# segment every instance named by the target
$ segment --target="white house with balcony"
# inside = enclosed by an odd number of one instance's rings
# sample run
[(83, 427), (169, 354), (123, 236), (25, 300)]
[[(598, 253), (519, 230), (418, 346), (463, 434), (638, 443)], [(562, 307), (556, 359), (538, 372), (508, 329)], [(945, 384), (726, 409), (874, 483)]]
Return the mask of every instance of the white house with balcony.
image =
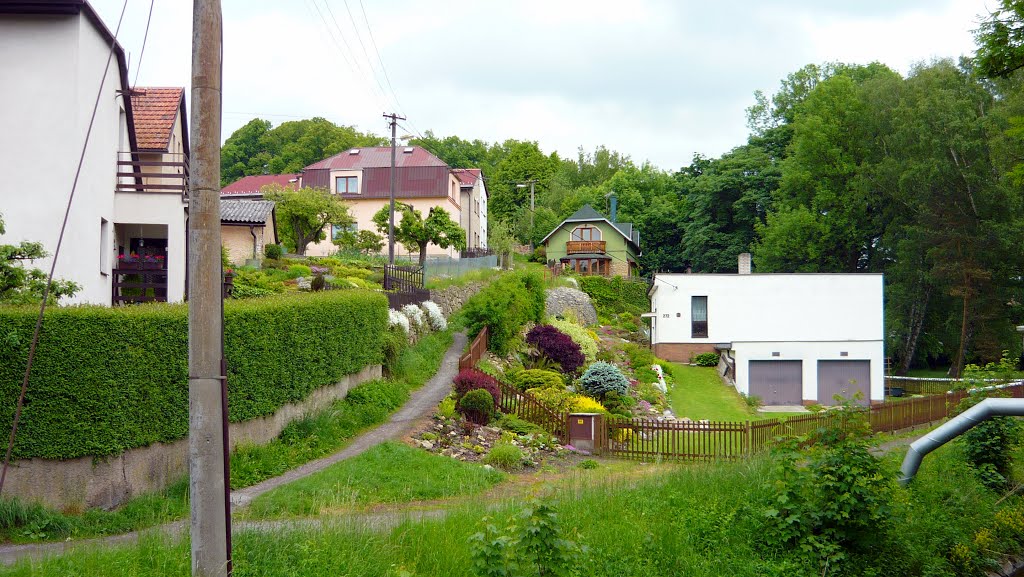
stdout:
[(835, 405), (837, 395), (866, 404), (884, 401), (883, 275), (879, 274), (750, 274), (749, 255), (741, 255), (740, 274), (656, 274), (650, 291), (651, 303), (651, 341), (655, 355), (672, 361), (689, 362), (694, 355), (709, 351), (722, 355), (721, 368), (733, 380), (739, 393), (760, 397), (765, 405)]
[[(0, 209), (7, 228), (0, 242), (37, 241), (53, 256), (83, 145), (85, 151), (64, 238), (56, 266), (56, 277), (77, 282), (82, 289), (70, 300), (75, 303), (109, 304), (144, 300), (177, 301), (184, 299), (188, 164), (189, 153), (183, 88), (130, 88), (125, 52), (89, 4), (83, 0), (51, 0), (0, 3), (0, 87), (0, 110), (4, 110), (4, 128), (0, 133), (0, 164), (6, 177), (0, 182)], [(98, 91), (99, 104), (87, 145), (86, 134)], [(49, 268), (52, 256), (32, 264), (45, 270)], [(112, 43), (114, 56), (105, 74)]]

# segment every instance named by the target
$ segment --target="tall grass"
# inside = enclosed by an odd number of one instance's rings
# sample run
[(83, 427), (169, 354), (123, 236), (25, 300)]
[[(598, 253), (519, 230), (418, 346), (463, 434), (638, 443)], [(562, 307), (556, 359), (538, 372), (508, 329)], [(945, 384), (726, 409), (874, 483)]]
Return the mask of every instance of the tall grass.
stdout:
[[(686, 466), (659, 477), (638, 480), (621, 479), (591, 486), (586, 476), (551, 497), (563, 533), (587, 547), (578, 565), (579, 574), (602, 576), (790, 576), (821, 575), (821, 568), (809, 568), (798, 560), (802, 552), (781, 550), (764, 541), (763, 520), (769, 493), (770, 462), (764, 458), (741, 463)], [(235, 574), (239, 577), (282, 575), (372, 575), (465, 576), (473, 574), (467, 538), (482, 528), (481, 519), (490, 515), (500, 527), (522, 507), (512, 501), (496, 506), (474, 501), (454, 509), (443, 520), (407, 520), (392, 528), (367, 526), (353, 519), (315, 527), (300, 523), (295, 529), (241, 531), (235, 539)], [(917, 479), (907, 490), (892, 485), (892, 527), (884, 530), (884, 544), (863, 561), (869, 565), (865, 575), (918, 576), (955, 574), (949, 554), (959, 543), (972, 542), (992, 520), (998, 496), (984, 489), (964, 465), (958, 447), (948, 446), (930, 456)], [(22, 562), (10, 572), (14, 575), (60, 576), (67, 575), (136, 575), (167, 576), (188, 574), (188, 545), (180, 541), (146, 539), (137, 545), (107, 550), (91, 547), (58, 559)], [(894, 479), (898, 455), (888, 459), (886, 473)], [(1012, 497), (1000, 505), (1021, 508), (1019, 499)]]

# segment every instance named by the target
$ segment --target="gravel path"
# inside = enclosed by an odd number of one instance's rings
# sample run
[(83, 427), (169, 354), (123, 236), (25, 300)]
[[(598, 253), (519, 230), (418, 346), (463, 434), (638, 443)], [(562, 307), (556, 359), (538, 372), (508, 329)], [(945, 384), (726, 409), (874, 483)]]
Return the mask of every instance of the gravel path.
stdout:
[[(430, 415), (438, 403), (449, 393), (452, 380), (457, 373), (459, 358), (468, 341), (464, 331), (454, 334), (454, 342), (446, 352), (438, 371), (427, 383), (412, 393), (408, 402), (385, 423), (358, 436), (344, 449), (332, 455), (313, 461), (256, 485), (232, 492), (231, 497), (232, 508), (244, 507), (257, 497), (277, 487), (320, 471), (339, 461), (356, 456), (377, 445), (387, 441), (400, 439), (410, 433), (417, 421)], [(114, 536), (63, 542), (0, 545), (0, 564), (9, 565), (23, 558), (40, 558), (60, 554), (74, 549), (99, 545), (110, 546), (135, 543), (143, 535), (162, 534), (171, 537), (178, 537), (188, 529), (185, 520), (179, 520), (170, 523), (142, 530)], [(266, 529), (283, 525), (275, 522), (244, 522), (234, 524), (233, 529), (237, 531)], [(397, 521), (398, 515), (380, 515), (381, 519), (373, 519), (370, 514), (363, 522), (371, 526), (380, 525), (384, 526)], [(438, 513), (425, 512), (414, 516), (429, 517)]]

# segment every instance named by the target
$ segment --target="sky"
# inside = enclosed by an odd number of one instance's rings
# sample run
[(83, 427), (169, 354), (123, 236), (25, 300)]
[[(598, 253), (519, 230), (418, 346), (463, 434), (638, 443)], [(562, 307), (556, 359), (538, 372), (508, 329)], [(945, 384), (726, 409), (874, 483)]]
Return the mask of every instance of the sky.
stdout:
[[(384, 136), (389, 129), (381, 114), (394, 111), (408, 118), (399, 128), (399, 136), (427, 133), (493, 142), (511, 138), (537, 141), (544, 152), (575, 158), (580, 147), (589, 151), (601, 145), (668, 171), (688, 165), (696, 153), (713, 158), (747, 141), (746, 108), (753, 104), (755, 89), (772, 95), (783, 77), (807, 64), (834, 61), (865, 64), (878, 60), (906, 76), (915, 63), (972, 54), (979, 18), (997, 5), (997, 0), (775, 0), (714, 2), (683, 0), (505, 0), (223, 0), (224, 43), (222, 140), (256, 116), (279, 123), (317, 116)], [(128, 0), (118, 39), (130, 55), (130, 77), (140, 86), (190, 86), (192, 2), (155, 0), (144, 52), (143, 44), (150, 1)], [(89, 0), (112, 31), (116, 28), (124, 0)]]

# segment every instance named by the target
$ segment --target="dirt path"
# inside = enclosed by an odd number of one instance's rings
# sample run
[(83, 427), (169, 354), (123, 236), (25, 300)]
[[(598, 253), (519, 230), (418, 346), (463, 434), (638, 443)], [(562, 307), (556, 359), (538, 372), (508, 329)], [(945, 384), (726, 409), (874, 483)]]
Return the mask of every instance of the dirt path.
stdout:
[[(320, 471), (339, 461), (356, 456), (377, 445), (390, 440), (399, 440), (408, 435), (418, 420), (429, 416), (439, 402), (448, 394), (452, 380), (457, 373), (459, 358), (468, 341), (464, 331), (454, 334), (453, 343), (446, 352), (437, 373), (424, 385), (412, 393), (409, 401), (386, 422), (356, 437), (346, 448), (329, 456), (307, 463), (280, 476), (268, 479), (256, 485), (231, 492), (232, 509), (246, 506), (255, 498), (277, 487)], [(141, 536), (159, 534), (176, 537), (182, 534), (187, 527), (184, 519), (170, 523), (124, 534), (107, 537), (61, 542), (0, 545), (0, 564), (9, 565), (23, 558), (41, 558), (66, 552), (72, 549), (99, 545), (110, 546), (135, 543)], [(235, 525), (234, 529), (243, 530), (271, 525), (266, 522), (243, 522)]]

